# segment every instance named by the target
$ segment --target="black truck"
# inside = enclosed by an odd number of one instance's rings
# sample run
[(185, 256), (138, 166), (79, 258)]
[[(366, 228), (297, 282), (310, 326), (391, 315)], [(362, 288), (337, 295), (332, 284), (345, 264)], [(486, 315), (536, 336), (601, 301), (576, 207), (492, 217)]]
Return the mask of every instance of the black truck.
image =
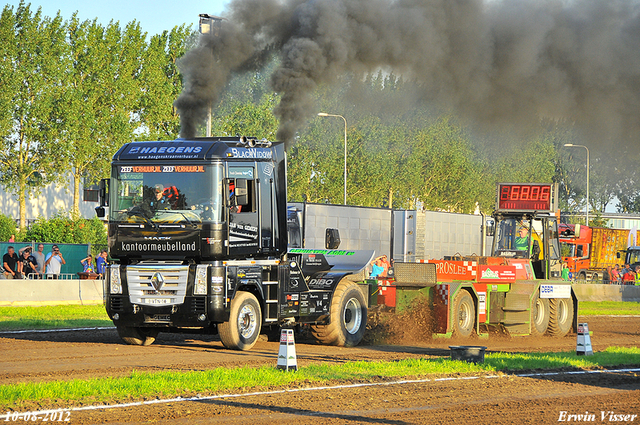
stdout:
[(284, 144), (245, 138), (213, 137), (151, 142), (133, 142), (126, 144), (114, 155), (110, 179), (101, 181), (100, 204), (96, 209), (98, 217), (108, 217), (109, 255), (115, 261), (108, 266), (104, 286), (106, 309), (123, 340), (128, 344), (147, 345), (152, 344), (159, 332), (218, 333), (225, 348), (249, 350), (263, 332), (297, 324), (309, 324), (316, 339), (325, 344), (352, 346), (360, 342), (366, 329), (368, 301), (366, 285), (357, 284), (364, 279), (364, 271), (374, 252), (346, 251), (335, 249), (338, 235), (328, 231), (326, 249), (288, 248), (286, 161)]

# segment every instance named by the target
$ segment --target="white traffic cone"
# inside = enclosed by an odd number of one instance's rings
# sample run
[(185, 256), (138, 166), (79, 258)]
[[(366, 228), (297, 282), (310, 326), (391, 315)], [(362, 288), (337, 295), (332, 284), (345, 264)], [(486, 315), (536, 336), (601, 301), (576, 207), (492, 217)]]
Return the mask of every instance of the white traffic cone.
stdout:
[(579, 355), (593, 355), (593, 351), (591, 342), (587, 323), (578, 323), (577, 343), (576, 354)]
[(291, 369), (297, 372), (297, 363), (295, 347), (294, 334), (292, 329), (282, 329), (281, 333), (279, 351), (277, 363), (277, 368), (288, 371)]

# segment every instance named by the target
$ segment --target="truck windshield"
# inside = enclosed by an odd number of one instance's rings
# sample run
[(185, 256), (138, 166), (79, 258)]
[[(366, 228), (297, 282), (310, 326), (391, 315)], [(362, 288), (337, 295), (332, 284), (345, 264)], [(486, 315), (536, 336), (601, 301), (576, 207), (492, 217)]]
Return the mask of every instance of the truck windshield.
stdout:
[(530, 223), (521, 221), (512, 218), (508, 218), (500, 221), (496, 229), (495, 241), (495, 250), (494, 255), (501, 256), (524, 257), (528, 257), (529, 241), (529, 233)]
[(220, 222), (222, 218), (222, 194), (223, 168), (221, 164), (191, 165), (175, 165), (160, 164), (156, 165), (132, 166), (118, 165), (112, 174), (111, 193), (110, 201), (112, 220), (116, 222), (187, 223)]
[(562, 242), (561, 243), (561, 252), (563, 257), (576, 257), (576, 245), (572, 243)]

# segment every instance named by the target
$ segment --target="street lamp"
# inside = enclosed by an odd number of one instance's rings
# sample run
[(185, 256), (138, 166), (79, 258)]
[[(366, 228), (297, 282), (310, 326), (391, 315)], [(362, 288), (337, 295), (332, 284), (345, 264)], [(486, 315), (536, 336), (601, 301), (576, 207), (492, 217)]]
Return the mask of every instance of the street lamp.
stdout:
[(325, 113), (321, 112), (316, 115), (323, 117), (338, 117), (344, 119), (344, 203), (345, 206), (347, 203), (347, 122), (345, 117), (341, 115)]
[[(203, 35), (208, 35), (214, 37), (218, 37), (223, 18), (214, 15), (206, 14), (199, 14), (199, 32)], [(208, 113), (206, 127), (206, 137), (211, 137), (212, 108), (209, 104)]]
[(580, 147), (586, 149), (586, 180), (586, 225), (589, 226), (589, 167), (590, 169), (589, 162), (589, 151), (587, 147), (583, 145), (579, 145), (568, 143), (563, 145), (566, 147)]

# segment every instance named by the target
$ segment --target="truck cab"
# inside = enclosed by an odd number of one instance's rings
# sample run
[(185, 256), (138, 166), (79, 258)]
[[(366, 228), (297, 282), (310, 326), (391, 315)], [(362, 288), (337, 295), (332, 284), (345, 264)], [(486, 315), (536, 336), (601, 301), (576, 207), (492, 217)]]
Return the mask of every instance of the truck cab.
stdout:
[(247, 351), (254, 345), (262, 329), (295, 324), (310, 324), (320, 342), (339, 345), (357, 345), (363, 336), (366, 325), (368, 301), (351, 275), (358, 275), (374, 254), (332, 250), (288, 250), (286, 166), (284, 144), (246, 138), (212, 137), (168, 141), (127, 143), (114, 155), (110, 179), (101, 184), (101, 202), (96, 211), (99, 217), (108, 215), (108, 239), (110, 256), (116, 261), (109, 265), (104, 283), (106, 309), (124, 342), (137, 345), (150, 345), (160, 331), (171, 332), (218, 333), (225, 347)]
[(558, 234), (557, 218), (553, 213), (553, 206), (558, 204), (552, 200), (556, 192), (551, 184), (512, 184), (500, 183), (498, 190), (499, 195), (495, 211), (493, 215), (496, 223), (495, 232), (492, 249), (492, 257), (512, 259), (508, 262), (530, 263), (535, 279), (545, 279), (560, 278), (561, 274), (560, 249)]

